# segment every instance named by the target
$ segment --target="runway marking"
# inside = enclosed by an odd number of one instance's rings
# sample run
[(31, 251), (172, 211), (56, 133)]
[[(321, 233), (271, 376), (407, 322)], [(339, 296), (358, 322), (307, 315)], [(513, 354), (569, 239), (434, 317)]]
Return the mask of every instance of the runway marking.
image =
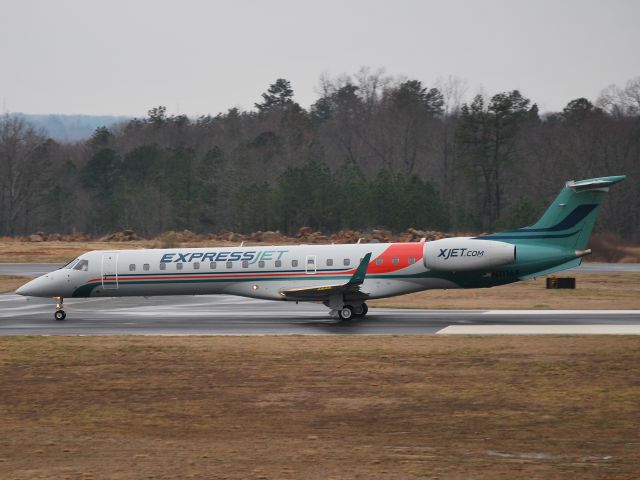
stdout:
[(438, 335), (640, 335), (640, 325), (600, 325), (596, 324), (588, 325), (563, 325), (559, 324), (551, 325), (534, 325), (523, 324), (519, 325), (453, 325), (442, 329), (435, 333)]
[(486, 315), (555, 315), (553, 316), (562, 315), (640, 315), (640, 310), (490, 310), (481, 312)]

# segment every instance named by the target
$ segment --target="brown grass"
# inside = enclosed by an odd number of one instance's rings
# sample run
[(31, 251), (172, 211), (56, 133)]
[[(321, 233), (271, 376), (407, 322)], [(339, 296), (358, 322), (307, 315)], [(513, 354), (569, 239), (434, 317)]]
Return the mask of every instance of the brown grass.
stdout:
[(589, 241), (589, 246), (594, 252), (591, 256), (587, 257), (588, 261), (632, 263), (640, 263), (640, 245), (630, 243), (625, 241), (616, 234), (606, 233), (599, 233), (592, 236)]
[[(148, 240), (125, 242), (100, 242), (96, 241), (84, 242), (21, 242), (5, 238), (0, 239), (0, 263), (67, 263), (82, 254), (92, 250), (111, 250), (157, 248), (164, 248), (164, 244), (160, 241)], [(212, 246), (231, 245), (227, 243), (201, 241), (192, 243), (182, 243), (182, 247)]]
[(542, 277), (533, 280), (487, 289), (457, 290), (433, 290), (368, 302), (370, 306), (404, 308), (461, 309), (634, 309), (640, 309), (640, 273), (577, 273), (568, 275), (576, 278), (576, 290), (546, 290), (546, 278)]
[(31, 277), (22, 276), (4, 275), (0, 275), (0, 293), (3, 293), (15, 291), (17, 288), (31, 280)]
[(640, 337), (503, 337), (338, 337), (88, 337), (28, 337), (0, 338), (0, 479), (99, 479), (186, 478), (203, 479), (397, 479), (420, 478), (635, 479), (640, 475), (640, 432), (638, 428), (640, 385)]

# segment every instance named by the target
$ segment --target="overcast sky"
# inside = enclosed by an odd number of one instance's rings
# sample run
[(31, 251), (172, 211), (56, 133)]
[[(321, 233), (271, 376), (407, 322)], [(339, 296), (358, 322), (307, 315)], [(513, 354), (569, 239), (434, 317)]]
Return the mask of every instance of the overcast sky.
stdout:
[(640, 74), (640, 0), (538, 0), (446, 1), (390, 0), (265, 0), (261, 1), (115, 0), (0, 0), (0, 95), (6, 111), (36, 113), (106, 114), (142, 116), (153, 106), (166, 105), (170, 113), (214, 114), (235, 106), (249, 110), (278, 76), (291, 80), (297, 101), (306, 108), (315, 101), (320, 74), (355, 73), (361, 66), (384, 67), (388, 74), (418, 79), (430, 87), (439, 77), (456, 76), (467, 80), (469, 96), (481, 90), (490, 94), (517, 88), (545, 110), (560, 110), (570, 100), (582, 96), (595, 100), (601, 89), (613, 83), (622, 85)]

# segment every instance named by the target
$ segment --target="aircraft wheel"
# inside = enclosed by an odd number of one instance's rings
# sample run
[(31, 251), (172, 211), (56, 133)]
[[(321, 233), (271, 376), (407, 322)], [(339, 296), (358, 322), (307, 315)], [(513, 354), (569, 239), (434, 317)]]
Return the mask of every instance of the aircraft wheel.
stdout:
[(360, 304), (360, 305), (353, 307), (354, 315), (354, 317), (359, 318), (363, 317), (367, 314), (368, 310), (368, 306), (364, 303)]
[(345, 305), (343, 308), (338, 311), (339, 318), (342, 320), (348, 320), (352, 319), (354, 315), (354, 310), (352, 309), (354, 308), (349, 305)]
[(63, 321), (66, 317), (66, 313), (63, 311), (65, 310), (58, 310), (54, 313), (54, 317), (56, 321)]

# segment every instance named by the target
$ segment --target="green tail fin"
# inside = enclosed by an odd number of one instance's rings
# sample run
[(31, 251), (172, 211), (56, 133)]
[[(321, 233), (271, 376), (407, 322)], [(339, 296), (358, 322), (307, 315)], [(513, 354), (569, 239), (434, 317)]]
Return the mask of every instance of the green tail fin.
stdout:
[(608, 191), (610, 186), (625, 179), (625, 176), (610, 176), (577, 181), (569, 181), (540, 219), (533, 226), (489, 235), (485, 238), (518, 244), (523, 243), (531, 244), (550, 245), (578, 250), (585, 249), (597, 217), (604, 194)]

